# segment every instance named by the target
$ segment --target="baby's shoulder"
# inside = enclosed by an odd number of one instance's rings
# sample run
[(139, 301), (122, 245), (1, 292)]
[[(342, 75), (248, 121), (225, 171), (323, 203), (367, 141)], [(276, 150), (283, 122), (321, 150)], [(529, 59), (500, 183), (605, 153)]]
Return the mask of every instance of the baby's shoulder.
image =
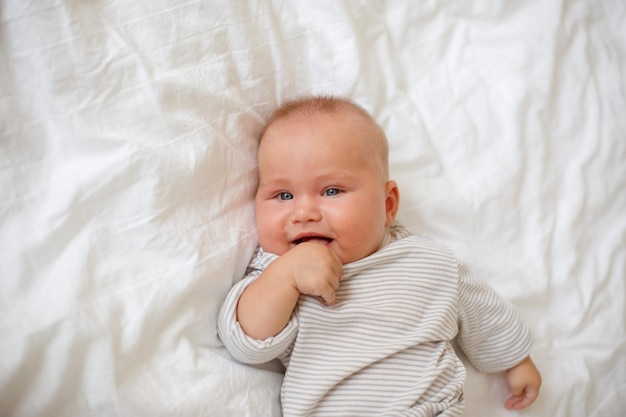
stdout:
[(418, 252), (437, 254), (455, 259), (456, 261), (453, 251), (443, 244), (429, 237), (415, 234), (402, 225), (396, 222), (390, 229), (390, 240), (389, 249), (398, 249), (402, 248), (406, 250), (410, 250)]
[(269, 252), (265, 252), (259, 244), (256, 249), (251, 258), (247, 266), (246, 275), (256, 272), (261, 272), (265, 270), (269, 264), (275, 260), (278, 256), (274, 254)]

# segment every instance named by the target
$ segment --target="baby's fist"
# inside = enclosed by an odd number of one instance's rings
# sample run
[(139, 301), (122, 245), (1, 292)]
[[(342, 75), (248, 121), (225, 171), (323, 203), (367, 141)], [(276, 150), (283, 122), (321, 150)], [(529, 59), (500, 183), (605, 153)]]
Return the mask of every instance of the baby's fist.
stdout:
[(315, 243), (304, 242), (300, 244), (292, 249), (282, 257), (288, 257), (291, 264), (293, 282), (296, 289), (302, 294), (314, 296), (321, 298), (324, 303), (328, 305), (334, 305), (335, 301), (335, 292), (338, 288), (342, 275), (342, 264), (338, 256), (330, 249), (325, 246)]
[(507, 381), (512, 395), (506, 401), (504, 406), (508, 409), (520, 410), (527, 407), (535, 401), (539, 393), (539, 389), (541, 385), (541, 377), (537, 369), (529, 357), (526, 357), (521, 363), (507, 370)]

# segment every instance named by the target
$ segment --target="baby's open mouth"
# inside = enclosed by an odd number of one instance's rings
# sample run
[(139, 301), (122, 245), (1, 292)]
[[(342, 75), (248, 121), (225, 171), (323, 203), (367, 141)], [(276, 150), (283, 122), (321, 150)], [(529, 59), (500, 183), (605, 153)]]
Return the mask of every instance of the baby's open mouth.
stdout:
[(322, 236), (305, 236), (307, 237), (302, 237), (297, 239), (292, 242), (297, 245), (298, 245), (305, 242), (310, 242), (319, 244), (324, 245), (328, 245), (332, 240), (332, 239)]

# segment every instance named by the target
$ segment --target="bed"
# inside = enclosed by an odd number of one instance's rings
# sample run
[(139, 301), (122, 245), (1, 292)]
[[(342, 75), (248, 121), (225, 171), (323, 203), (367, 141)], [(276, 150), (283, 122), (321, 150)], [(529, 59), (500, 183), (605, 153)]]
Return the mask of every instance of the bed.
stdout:
[(503, 409), (507, 391), (502, 375), (483, 375), (468, 366), (465, 416), (507, 416), (618, 417), (626, 414), (626, 4), (622, 0), (437, 1), (166, 1), (3, 0), (1, 7), (0, 62), (0, 415), (5, 416), (280, 416), (281, 369), (273, 363), (253, 367), (236, 363), (223, 347), (216, 333), (216, 314), (229, 288), (240, 278), (256, 245), (253, 206), (256, 141), (264, 122), (275, 107), (286, 100), (311, 93), (347, 96), (370, 111), (389, 136), (391, 174), (402, 190), (399, 219), (415, 232), (442, 242), (503, 297), (515, 304), (535, 335), (532, 356), (543, 375), (543, 391), (534, 405), (519, 413)]

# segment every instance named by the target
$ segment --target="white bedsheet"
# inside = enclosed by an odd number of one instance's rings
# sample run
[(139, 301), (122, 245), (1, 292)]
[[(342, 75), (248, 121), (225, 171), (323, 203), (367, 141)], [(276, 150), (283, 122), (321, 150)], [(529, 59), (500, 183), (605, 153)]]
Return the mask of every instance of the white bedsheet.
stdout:
[(310, 92), (345, 95), (364, 105), (388, 132), (391, 149), (391, 173), (402, 189), (400, 219), (415, 231), (446, 243), (478, 274), (518, 307), (536, 335), (532, 355), (545, 378), (541, 396), (533, 406), (520, 414), (503, 410), (507, 390), (501, 375), (483, 375), (468, 369), (466, 416), (567, 416), (616, 417), (626, 415), (626, 5), (622, 0), (436, 1), (328, 1), (6, 0), (1, 3), (0, 68), (0, 416), (280, 416), (279, 395), (281, 376), (275, 367), (251, 368), (230, 360), (215, 332), (216, 313), (228, 289), (241, 275), (256, 242), (251, 198), (254, 192), (256, 138), (266, 116), (282, 101)]

